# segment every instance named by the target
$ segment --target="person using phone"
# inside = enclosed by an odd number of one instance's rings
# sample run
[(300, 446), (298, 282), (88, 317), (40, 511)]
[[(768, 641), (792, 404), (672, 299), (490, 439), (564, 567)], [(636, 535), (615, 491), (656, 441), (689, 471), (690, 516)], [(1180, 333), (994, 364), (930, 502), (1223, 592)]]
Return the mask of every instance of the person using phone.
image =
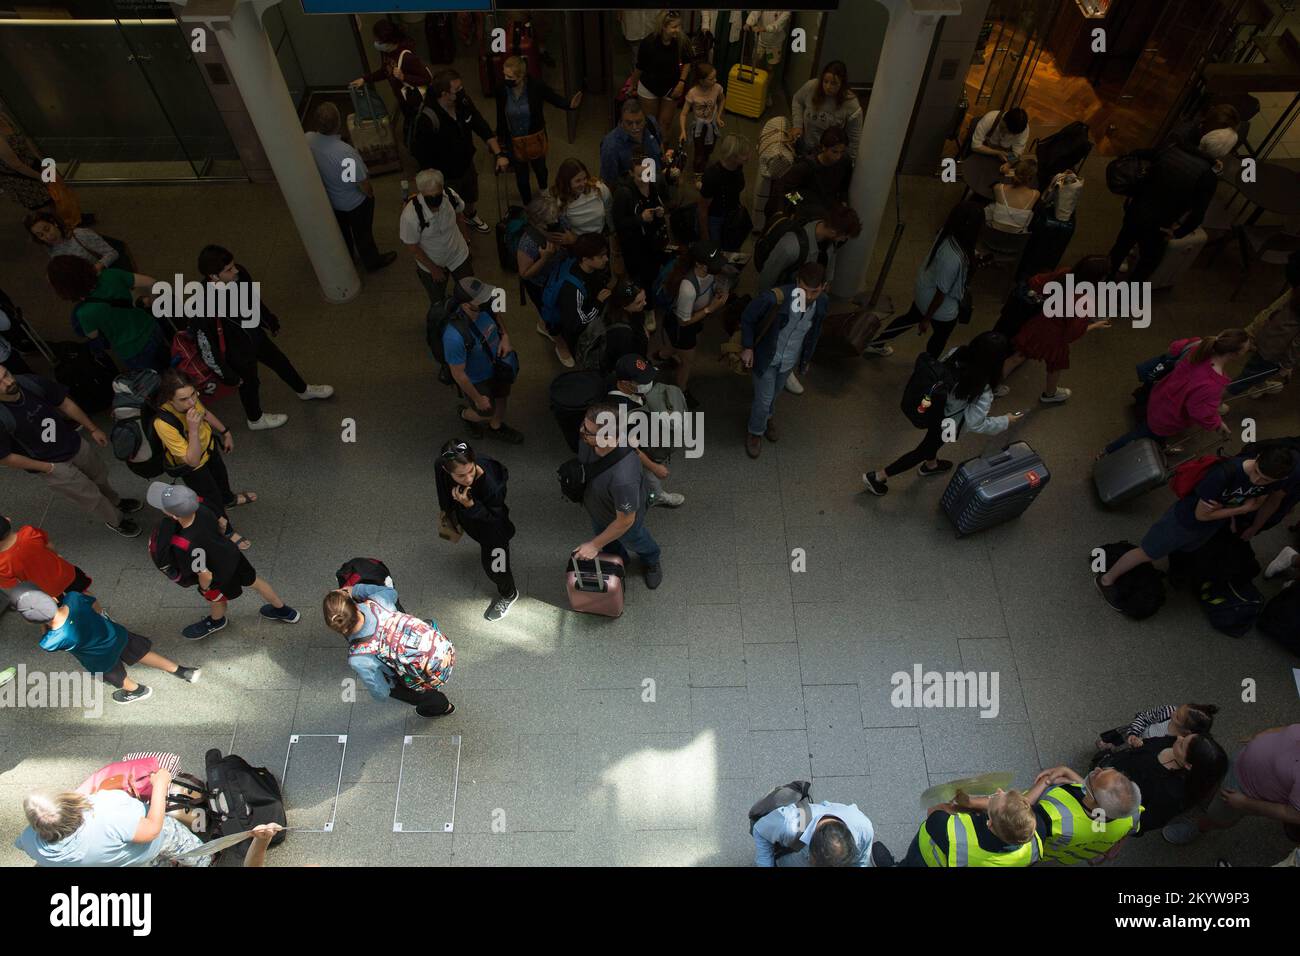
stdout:
[(489, 623), (501, 620), (520, 597), (511, 566), (510, 541), (517, 531), (510, 519), (506, 499), (508, 472), (505, 466), (491, 458), (477, 453), (464, 441), (452, 440), (442, 446), (436, 480), (440, 511), (440, 521), (456, 531), (466, 533), (479, 545), (481, 566), (499, 593), (483, 614)]

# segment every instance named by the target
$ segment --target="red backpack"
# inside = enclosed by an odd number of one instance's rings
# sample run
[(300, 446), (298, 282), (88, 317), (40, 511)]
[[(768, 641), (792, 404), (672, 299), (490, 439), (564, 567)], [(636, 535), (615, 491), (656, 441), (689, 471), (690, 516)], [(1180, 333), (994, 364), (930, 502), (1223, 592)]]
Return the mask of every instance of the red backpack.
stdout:
[[(234, 389), (224, 384), (217, 374), (204, 360), (193, 332), (180, 330), (174, 337), (171, 349), (171, 364), (186, 375), (193, 383), (200, 396), (204, 398), (218, 398), (230, 393)], [(224, 358), (225, 350), (225, 342), (221, 320), (216, 321), (218, 344)]]
[(1191, 459), (1176, 466), (1169, 481), (1169, 486), (1177, 497), (1182, 498), (1194, 493), (1197, 486), (1213, 467), (1229, 459), (1216, 455), (1203, 455)]

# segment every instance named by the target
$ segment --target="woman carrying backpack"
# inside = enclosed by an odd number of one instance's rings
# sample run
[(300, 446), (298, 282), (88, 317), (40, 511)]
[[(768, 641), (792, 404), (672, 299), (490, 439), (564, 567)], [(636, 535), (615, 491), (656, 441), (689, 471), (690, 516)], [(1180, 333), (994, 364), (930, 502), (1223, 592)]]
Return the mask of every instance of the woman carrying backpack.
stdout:
[[(245, 505), (256, 501), (258, 496), (252, 491), (236, 493), (232, 491), (222, 452), (232, 453), (234, 445), (229, 429), (202, 403), (192, 382), (180, 370), (168, 369), (162, 375), (156, 398), (157, 412), (153, 426), (164, 447), (164, 458), (169, 475), (181, 477), (218, 518), (228, 518), (225, 508)], [(233, 533), (230, 538), (244, 550), (249, 547), (247, 540)]]
[(465, 442), (453, 440), (446, 443), (440, 453), (436, 481), (440, 510), (439, 522), (440, 534), (454, 543), (463, 531), (479, 545), (481, 564), (485, 573), (497, 588), (498, 596), (486, 609), (483, 617), (490, 622), (498, 621), (506, 615), (519, 596), (512, 570), (509, 543), (517, 531), (509, 517), (509, 509), (506, 503), (508, 472), (504, 465), (488, 457), (479, 455)]
[(962, 202), (952, 209), (916, 279), (913, 305), (909, 311), (895, 320), (864, 350), (864, 354), (884, 357), (893, 354), (893, 348), (886, 343), (911, 328), (917, 328), (919, 336), (931, 331), (926, 350), (932, 357), (939, 357), (957, 324), (970, 322), (969, 282), (976, 262), (976, 241), (985, 221), (983, 207), (976, 202)]
[(702, 325), (707, 318), (724, 307), (729, 297), (729, 290), (718, 290), (717, 275), (721, 269), (722, 257), (718, 244), (710, 241), (697, 241), (678, 257), (656, 294), (656, 304), (663, 303), (666, 310), (664, 331), (671, 348), (667, 354), (660, 352), (653, 357), (657, 361), (672, 361), (676, 363), (675, 383), (685, 394), (689, 406), (692, 410), (700, 404), (687, 389), (692, 360)]
[(945, 423), (951, 419), (955, 424), (954, 441), (964, 428), (979, 434), (998, 434), (1023, 418), (1023, 411), (1001, 416), (989, 416), (994, 391), (1001, 382), (1003, 365), (1009, 351), (1009, 344), (1003, 335), (987, 331), (977, 336), (967, 345), (949, 352), (943, 359), (951, 383), (941, 415), (932, 413), (926, 433), (919, 445), (883, 469), (864, 473), (862, 477), (867, 490), (880, 497), (888, 493), (888, 479), (918, 465), (918, 473), (924, 477), (944, 474), (952, 468), (952, 462), (937, 458), (944, 441)]
[(1172, 371), (1156, 383), (1148, 400), (1144, 422), (1109, 444), (1098, 458), (1111, 453), (1138, 439), (1153, 438), (1160, 444), (1195, 425), (1226, 438), (1231, 431), (1221, 417), (1226, 408), (1222, 403), (1223, 392), (1232, 382), (1225, 368), (1231, 363), (1246, 356), (1252, 347), (1251, 337), (1244, 329), (1229, 329), (1205, 339), (1179, 339), (1170, 344), (1168, 356), (1181, 356)]

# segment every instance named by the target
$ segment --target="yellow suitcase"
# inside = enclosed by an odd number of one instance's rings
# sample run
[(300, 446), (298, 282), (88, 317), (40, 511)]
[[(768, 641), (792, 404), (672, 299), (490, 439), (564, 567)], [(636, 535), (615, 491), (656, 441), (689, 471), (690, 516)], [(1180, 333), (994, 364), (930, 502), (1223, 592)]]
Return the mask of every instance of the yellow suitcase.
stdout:
[(770, 75), (769, 71), (738, 62), (730, 69), (726, 93), (726, 111), (757, 120), (764, 111)]

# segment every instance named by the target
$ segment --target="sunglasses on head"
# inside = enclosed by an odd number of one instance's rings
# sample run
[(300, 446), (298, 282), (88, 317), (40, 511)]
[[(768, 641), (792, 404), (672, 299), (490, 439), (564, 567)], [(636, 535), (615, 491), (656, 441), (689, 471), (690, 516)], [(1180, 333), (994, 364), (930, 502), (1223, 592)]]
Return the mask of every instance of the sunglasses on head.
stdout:
[(449, 449), (440, 453), (440, 457), (445, 461), (449, 461), (461, 455), (466, 454), (469, 450), (469, 446), (464, 442), (458, 442)]

